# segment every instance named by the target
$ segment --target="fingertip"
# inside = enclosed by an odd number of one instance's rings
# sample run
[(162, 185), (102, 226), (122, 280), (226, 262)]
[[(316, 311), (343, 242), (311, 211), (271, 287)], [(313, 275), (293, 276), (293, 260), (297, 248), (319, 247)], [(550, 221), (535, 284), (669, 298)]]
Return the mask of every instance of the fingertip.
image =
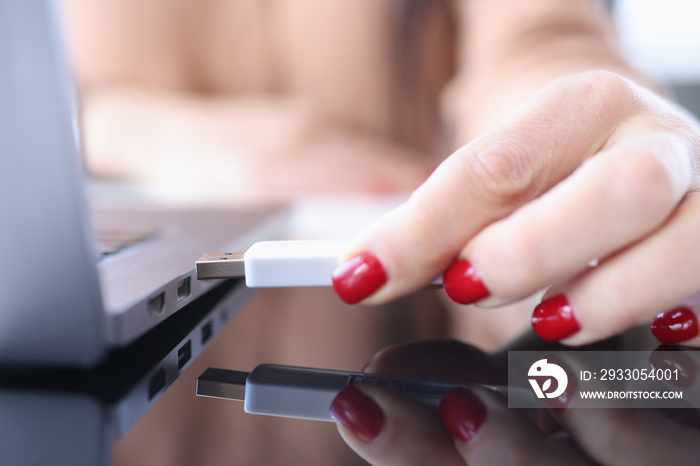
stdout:
[(356, 304), (371, 296), (386, 284), (388, 278), (384, 267), (374, 254), (370, 252), (363, 252), (351, 257), (338, 265), (331, 275), (333, 287), (336, 293), (342, 300), (348, 304)]
[(375, 401), (354, 386), (347, 386), (339, 392), (331, 404), (330, 409), (331, 417), (341, 426), (348, 431), (357, 439), (363, 443), (368, 443), (373, 441), (383, 430), (386, 418), (382, 410)]
[(679, 343), (687, 341), (697, 337), (700, 333), (696, 314), (689, 307), (679, 307), (663, 313), (658, 314), (653, 320), (650, 326), (652, 334), (662, 343), (669, 344)]
[(563, 294), (558, 294), (543, 301), (535, 308), (531, 320), (532, 328), (537, 335), (544, 340), (550, 342), (556, 342), (570, 337), (579, 332), (581, 328), (567, 297)]
[(441, 401), (439, 407), (440, 416), (443, 423), (453, 435), (455, 437), (465, 443), (471, 441), (477, 434), (486, 417), (487, 413), (485, 405), (475, 394), (463, 387), (456, 387), (447, 392)]
[(481, 300), (490, 296), (490, 292), (484, 284), (480, 275), (476, 268), (467, 259), (463, 259), (455, 262), (446, 270), (443, 276), (443, 287), (449, 298), (460, 304), (471, 304)]

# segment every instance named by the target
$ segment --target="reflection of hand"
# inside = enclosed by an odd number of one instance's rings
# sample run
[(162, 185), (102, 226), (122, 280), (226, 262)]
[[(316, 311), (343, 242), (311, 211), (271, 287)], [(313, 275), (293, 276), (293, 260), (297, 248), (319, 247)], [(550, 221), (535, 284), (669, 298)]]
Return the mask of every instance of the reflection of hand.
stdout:
[[(550, 436), (521, 410), (508, 409), (504, 399), (484, 390), (455, 389), (447, 394), (440, 406), (440, 419), (428, 408), (402, 395), (379, 386), (362, 385), (345, 389), (335, 400), (331, 410), (340, 424), (339, 430), (346, 442), (363, 458), (375, 465), (444, 464), (448, 465), (513, 464), (696, 464), (700, 453), (700, 433), (693, 428), (680, 425), (656, 411), (645, 409), (575, 409), (571, 406), (540, 412), (540, 427), (555, 422), (562, 427)], [(466, 382), (477, 381), (495, 383), (498, 379), (498, 357), (488, 357), (472, 347), (455, 342), (438, 341), (416, 343), (388, 349), (376, 356), (368, 369), (375, 373), (440, 378)]]
[(661, 345), (649, 355), (649, 365), (654, 370), (671, 371), (674, 376), (669, 378), (662, 379), (664, 384), (671, 389), (676, 390), (683, 389), (684, 401), (694, 407), (700, 407), (700, 381), (698, 378), (698, 363), (700, 363), (700, 352), (693, 350), (683, 350), (667, 345)]
[(614, 73), (595, 71), (566, 76), (547, 85), (500, 126), (453, 153), (403, 206), (381, 219), (353, 241), (343, 263), (334, 274), (336, 290), (345, 301), (375, 303), (387, 301), (424, 287), (443, 272), (446, 293), (456, 302), (489, 306), (515, 301), (556, 283), (532, 317), (533, 328), (544, 339), (577, 345), (608, 337), (651, 318), (699, 291), (700, 253), (694, 232), (700, 227), (700, 197), (694, 193), (700, 185), (700, 133), (696, 121), (679, 108)]

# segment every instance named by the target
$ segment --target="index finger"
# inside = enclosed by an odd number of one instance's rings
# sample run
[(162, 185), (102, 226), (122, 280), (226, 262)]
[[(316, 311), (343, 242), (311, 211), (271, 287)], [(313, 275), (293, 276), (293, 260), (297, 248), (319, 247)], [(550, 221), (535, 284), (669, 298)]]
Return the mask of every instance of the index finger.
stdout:
[(408, 201), (372, 225), (352, 241), (333, 275), (334, 287), (340, 298), (349, 303), (381, 303), (403, 296), (423, 287), (441, 275), (468, 241), (486, 225), (511, 213), (520, 206), (537, 197), (571, 173), (585, 160), (605, 145), (614, 130), (623, 119), (638, 108), (640, 99), (632, 83), (612, 73), (604, 72), (589, 72), (561, 78), (538, 93), (502, 126), (456, 151), (441, 164), (423, 185), (414, 192)]

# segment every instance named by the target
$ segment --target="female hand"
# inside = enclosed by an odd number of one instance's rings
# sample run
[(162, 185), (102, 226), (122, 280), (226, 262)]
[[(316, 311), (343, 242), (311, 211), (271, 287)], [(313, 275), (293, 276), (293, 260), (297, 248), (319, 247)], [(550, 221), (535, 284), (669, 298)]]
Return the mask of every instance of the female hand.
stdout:
[[(499, 127), (474, 140), (447, 158), (409, 200), (355, 238), (333, 276), (335, 290), (345, 302), (381, 303), (423, 288), (444, 272), (443, 283), (448, 296), (459, 303), (489, 307), (519, 300), (545, 288), (552, 287), (531, 317), (535, 333), (547, 340), (579, 345), (614, 335), (674, 307), (700, 290), (700, 252), (695, 233), (700, 227), (700, 196), (695, 194), (700, 184), (700, 133), (697, 123), (687, 112), (619, 75), (604, 71), (591, 71), (560, 77), (538, 92)], [(656, 319), (656, 335), (665, 341), (700, 343), (695, 310), (685, 309), (679, 317), (663, 316)]]
[[(485, 390), (452, 389), (441, 401), (439, 416), (432, 410), (394, 391), (376, 385), (362, 385), (344, 389), (334, 401), (331, 411), (338, 423), (341, 435), (352, 449), (373, 465), (441, 465), (520, 464), (524, 465), (561, 464), (587, 465), (592, 464), (696, 464), (700, 451), (700, 433), (696, 428), (679, 424), (655, 410), (626, 408), (614, 409), (574, 409), (577, 402), (575, 398), (567, 405), (540, 411), (539, 423), (525, 415), (523, 410), (508, 409), (505, 399)], [(434, 341), (417, 343), (386, 349), (375, 357), (368, 370), (375, 373), (432, 377), (467, 382), (488, 381), (489, 370), (497, 371), (498, 357), (489, 357), (472, 347), (453, 341)]]

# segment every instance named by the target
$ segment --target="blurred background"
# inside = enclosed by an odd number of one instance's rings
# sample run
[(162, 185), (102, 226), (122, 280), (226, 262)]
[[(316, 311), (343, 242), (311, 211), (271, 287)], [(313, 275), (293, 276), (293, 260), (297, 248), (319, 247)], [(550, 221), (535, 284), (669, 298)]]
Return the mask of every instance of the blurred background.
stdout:
[(669, 0), (662, 2), (651, 0), (617, 0), (614, 4), (614, 14), (620, 41), (626, 54), (634, 64), (651, 76), (671, 86), (677, 100), (696, 115), (700, 115), (700, 4), (691, 0)]

